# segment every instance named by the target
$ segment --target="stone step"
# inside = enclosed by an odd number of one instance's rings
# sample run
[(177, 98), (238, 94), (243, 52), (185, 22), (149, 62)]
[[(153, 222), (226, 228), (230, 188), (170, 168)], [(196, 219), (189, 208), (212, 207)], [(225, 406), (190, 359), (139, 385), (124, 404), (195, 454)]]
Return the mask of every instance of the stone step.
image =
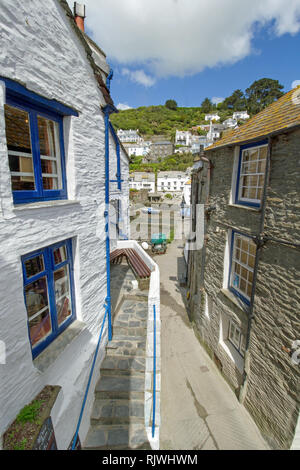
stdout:
[(107, 346), (109, 346), (111, 343), (113, 346), (114, 342), (124, 341), (122, 342), (129, 342), (127, 341), (134, 342), (145, 343), (147, 338), (146, 339), (146, 335), (137, 336), (139, 335), (133, 335), (131, 330), (129, 327), (127, 330), (128, 334), (127, 335), (121, 334), (114, 334), (111, 342), (109, 342)]
[(144, 425), (135, 423), (136, 424), (124, 425), (92, 425), (89, 430), (87, 437), (83, 446), (85, 450), (102, 450), (106, 449), (127, 450), (150, 450), (151, 448), (146, 434)]
[(143, 326), (138, 327), (118, 326), (113, 325), (113, 338), (122, 336), (125, 337), (131, 336), (134, 337), (145, 337), (147, 334), (147, 326), (146, 324)]
[(145, 381), (144, 375), (136, 376), (117, 375), (117, 370), (115, 375), (102, 375), (99, 380), (96, 386), (95, 393), (97, 398), (122, 399), (144, 399), (144, 395)]
[(113, 326), (116, 327), (123, 327), (142, 328), (146, 328), (147, 326), (147, 320), (148, 314), (138, 313), (130, 315), (126, 314), (122, 312), (120, 312), (114, 317), (113, 322)]
[(94, 403), (92, 412), (91, 417), (91, 423), (94, 425), (101, 424), (105, 425), (120, 424), (139, 423), (144, 424), (144, 400), (130, 400), (126, 399), (122, 400), (96, 399)]
[(142, 337), (139, 339), (132, 340), (126, 339), (118, 340), (114, 339), (106, 345), (106, 350), (108, 355), (129, 356), (144, 357), (145, 353), (146, 345), (146, 337)]
[(114, 355), (107, 355), (103, 361), (101, 367), (101, 373), (107, 374), (108, 373), (116, 375), (116, 370), (120, 374), (124, 373), (129, 375), (133, 375), (135, 373), (144, 373), (146, 364), (146, 361), (144, 357), (140, 357), (128, 356), (127, 357)]

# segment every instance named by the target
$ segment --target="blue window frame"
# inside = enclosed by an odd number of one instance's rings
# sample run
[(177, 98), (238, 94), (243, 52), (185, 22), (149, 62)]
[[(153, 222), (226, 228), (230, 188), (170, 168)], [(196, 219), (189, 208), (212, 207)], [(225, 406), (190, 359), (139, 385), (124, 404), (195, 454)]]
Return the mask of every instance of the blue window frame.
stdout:
[(247, 206), (260, 207), (264, 188), (265, 175), (268, 147), (268, 140), (246, 145), (240, 147), (240, 151), (238, 168), (236, 189), (235, 198), (235, 204), (243, 205)]
[(117, 167), (116, 180), (110, 180), (110, 182), (114, 182), (118, 184), (118, 189), (121, 190), (122, 188), (122, 182), (123, 182), (121, 174), (120, 145), (119, 138), (118, 138), (113, 126), (110, 121), (109, 124), (109, 128), (111, 132), (116, 146), (117, 162)]
[(24, 295), (27, 314), (29, 338), (31, 344), (33, 359), (39, 354), (76, 319), (74, 296), (73, 263), (72, 250), (72, 240), (70, 239), (45, 248), (33, 252), (22, 257), (22, 264), (24, 284)]
[(68, 115), (79, 116), (76, 111), (55, 101), (44, 98), (28, 90), (21, 85), (11, 80), (0, 77), (6, 86), (5, 122), (8, 153), (14, 204), (41, 201), (67, 199), (67, 191), (63, 130), (63, 116)]
[(230, 257), (229, 275), (228, 286), (229, 290), (232, 292), (246, 304), (249, 306), (251, 299), (253, 284), (253, 277), (257, 247), (252, 238), (237, 231), (232, 231)]

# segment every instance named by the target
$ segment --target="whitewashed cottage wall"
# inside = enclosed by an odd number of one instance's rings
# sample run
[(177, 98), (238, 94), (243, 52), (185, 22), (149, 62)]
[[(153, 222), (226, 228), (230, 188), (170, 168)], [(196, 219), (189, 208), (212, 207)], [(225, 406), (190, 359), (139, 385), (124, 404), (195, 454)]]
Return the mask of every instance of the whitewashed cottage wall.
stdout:
[[(80, 117), (64, 118), (64, 126), (68, 195), (69, 201), (39, 203), (26, 207), (14, 207), (12, 196), (5, 133), (4, 111), (5, 89), (2, 81), (0, 88), (0, 248), (0, 340), (6, 344), (6, 365), (0, 365), (0, 436), (14, 419), (21, 407), (28, 403), (46, 384), (62, 386), (53, 419), (58, 446), (61, 450), (68, 446), (75, 430), (87, 378), (104, 312), (103, 306), (106, 295), (106, 280), (104, 223), (105, 195), (105, 146), (104, 117), (100, 107), (105, 103), (82, 44), (73, 29), (59, 1), (53, 0), (1, 0), (0, 5), (1, 31), (0, 64), (0, 75), (22, 83), (30, 90), (48, 99), (54, 99), (77, 110)], [(24, 301), (21, 256), (54, 243), (72, 237), (74, 253), (76, 310), (78, 323), (78, 335), (46, 370), (41, 373), (32, 358), (27, 325), (27, 314)], [(91, 392), (80, 433), (82, 441), (87, 431), (92, 395)], [(105, 340), (100, 353), (96, 372), (104, 353)], [(123, 156), (122, 161), (126, 169), (126, 164)], [(96, 373), (92, 388), (97, 378)]]

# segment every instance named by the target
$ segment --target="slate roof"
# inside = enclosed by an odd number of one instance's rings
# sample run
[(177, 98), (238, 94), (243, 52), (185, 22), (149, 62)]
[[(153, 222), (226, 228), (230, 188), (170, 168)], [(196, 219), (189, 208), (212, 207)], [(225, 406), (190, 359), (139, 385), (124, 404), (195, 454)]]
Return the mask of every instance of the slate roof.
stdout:
[(134, 172), (130, 173), (129, 177), (134, 177), (134, 182), (141, 182), (146, 180), (150, 182), (155, 182), (155, 175), (154, 173), (138, 172)]
[(249, 142), (265, 138), (275, 133), (287, 130), (294, 127), (300, 126), (300, 85), (286, 94), (249, 120), (247, 123), (236, 129), (229, 132), (214, 144), (206, 148), (205, 152), (226, 146)]

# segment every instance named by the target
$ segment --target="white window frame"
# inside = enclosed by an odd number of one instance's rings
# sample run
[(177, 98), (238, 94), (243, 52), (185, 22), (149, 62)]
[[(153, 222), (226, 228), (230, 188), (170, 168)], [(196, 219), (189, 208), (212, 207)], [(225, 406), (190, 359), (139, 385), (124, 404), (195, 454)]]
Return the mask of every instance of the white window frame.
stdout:
[[(232, 231), (231, 247), (230, 260), (229, 285), (229, 289), (245, 302), (246, 304), (250, 305), (251, 296), (250, 296), (236, 284), (236, 280), (238, 277), (238, 282), (244, 280), (246, 283), (246, 291), (248, 290), (248, 284), (251, 284), (251, 293), (252, 291), (253, 285), (254, 265), (253, 267), (248, 264), (249, 256), (254, 257), (254, 262), (255, 264), (256, 253), (256, 249), (254, 254), (247, 251), (242, 250), (242, 247), (237, 247), (237, 240), (240, 239), (242, 245), (242, 241), (251, 241), (254, 245), (253, 239), (246, 235), (242, 234), (238, 232)], [(239, 264), (240, 273), (243, 269), (247, 271), (247, 279), (240, 274), (238, 274), (234, 271), (235, 264)], [(247, 262), (245, 263), (240, 259), (236, 258), (236, 250), (240, 250), (241, 254), (247, 254)], [(248, 279), (251, 272), (252, 274), (252, 281)], [(234, 274), (237, 278), (234, 280)]]
[[(245, 338), (240, 327), (238, 326), (236, 322), (231, 319), (229, 320), (228, 333), (228, 340), (237, 350), (244, 358), (245, 352)], [(238, 339), (236, 342), (236, 337), (235, 339), (236, 333), (238, 335)]]
[[(268, 153), (268, 144), (265, 142), (259, 144), (243, 146), (240, 148), (240, 152), (238, 170), (237, 184), (236, 193), (236, 204), (253, 206), (260, 207), (262, 199), (262, 195), (261, 194), (261, 198), (250, 198), (242, 196), (242, 192), (244, 187), (251, 188), (262, 189), (262, 193), (264, 188), (265, 180), (265, 167), (263, 172), (258, 172), (258, 166), (259, 162), (263, 161), (267, 162), (267, 153), (264, 160), (259, 160), (259, 155), (262, 149), (266, 149)], [(244, 160), (245, 153), (253, 150), (258, 151), (258, 160), (252, 161), (251, 160), (251, 164), (256, 163), (257, 172), (244, 172), (243, 169), (248, 164)], [(258, 182), (261, 176), (263, 180), (262, 187), (257, 184), (254, 186), (242, 186), (243, 178), (246, 177), (257, 177)]]

